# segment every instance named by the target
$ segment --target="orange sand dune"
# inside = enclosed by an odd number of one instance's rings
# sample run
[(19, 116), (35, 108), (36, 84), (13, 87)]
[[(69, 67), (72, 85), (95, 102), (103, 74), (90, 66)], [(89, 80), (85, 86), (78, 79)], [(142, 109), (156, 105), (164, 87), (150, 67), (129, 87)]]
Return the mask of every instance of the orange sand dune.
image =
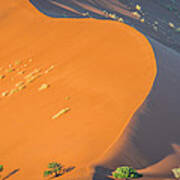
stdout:
[[(134, 29), (126, 25), (120, 23), (94, 20), (85, 20), (55, 19), (49, 18), (41, 14), (26, 1), (14, 1), (8, 0), (1, 3), (0, 30), (1, 41), (0, 46), (0, 114), (1, 122), (0, 135), (1, 139), (0, 156), (1, 158), (0, 163), (4, 165), (5, 169), (1, 176), (11, 175), (13, 180), (36, 180), (43, 179), (42, 173), (46, 168), (48, 163), (54, 160), (62, 163), (67, 167), (73, 166), (76, 168), (58, 179), (79, 178), (85, 176), (90, 177), (90, 172), (84, 168), (100, 158), (123, 131), (129, 120), (133, 114), (142, 103), (150, 91), (152, 84), (156, 74), (156, 67), (153, 50), (146, 38)], [(58, 118), (52, 119), (53, 116), (63, 109), (68, 107), (70, 110)], [(43, 87), (39, 90), (42, 84), (46, 84)]]

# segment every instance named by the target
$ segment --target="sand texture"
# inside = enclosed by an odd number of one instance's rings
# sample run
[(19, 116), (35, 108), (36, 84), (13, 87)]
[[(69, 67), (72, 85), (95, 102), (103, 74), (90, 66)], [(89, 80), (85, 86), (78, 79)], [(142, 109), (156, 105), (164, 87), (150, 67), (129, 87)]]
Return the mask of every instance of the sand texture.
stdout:
[(45, 16), (38, 11), (27, 1), (23, 0), (15, 1), (8, 0), (1, 3), (0, 28), (1, 43), (0, 44), (0, 96), (0, 116), (1, 122), (0, 135), (1, 139), (0, 152), (1, 163), (5, 166), (2, 176), (14, 180), (38, 180), (43, 179), (43, 171), (46, 170), (47, 164), (52, 161), (56, 161), (63, 164), (70, 170), (58, 179), (92, 179), (94, 170), (90, 168), (95, 163), (101, 160), (104, 156), (119, 138), (124, 131), (132, 116), (144, 101), (151, 89), (156, 75), (156, 64), (153, 50), (148, 40), (143, 35), (133, 28), (123, 23), (90, 19), (53, 19)]

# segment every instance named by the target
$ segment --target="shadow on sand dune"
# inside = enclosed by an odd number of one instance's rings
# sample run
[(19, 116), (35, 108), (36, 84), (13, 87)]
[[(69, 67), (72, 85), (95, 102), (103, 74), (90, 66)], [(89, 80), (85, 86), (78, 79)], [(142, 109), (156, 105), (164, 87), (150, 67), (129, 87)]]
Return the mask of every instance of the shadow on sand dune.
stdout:
[[(114, 179), (109, 176), (112, 176), (112, 172), (115, 170), (107, 168), (106, 168), (102, 166), (98, 166), (95, 168), (95, 172), (93, 176), (93, 180), (98, 180), (102, 179), (103, 180), (111, 180)], [(172, 175), (173, 174), (168, 174), (158, 173), (154, 174), (156, 173), (144, 173), (143, 176), (143, 180), (144, 178), (147, 179), (168, 179), (166, 178), (170, 179), (174, 179)]]
[(20, 169), (16, 169), (14, 170), (6, 176), (3, 178), (1, 179), (4, 180), (5, 180), (9, 178), (18, 172)]
[[(100, 164), (107, 167), (111, 168), (115, 168), (121, 165), (128, 165), (132, 166), (136, 168), (144, 168), (152, 165), (164, 159), (169, 155), (174, 153), (173, 144), (180, 144), (180, 129), (179, 131), (180, 123), (180, 55), (174, 51), (162, 45), (154, 40), (150, 40), (156, 55), (157, 64), (158, 68), (158, 73), (152, 89), (149, 95), (141, 107), (134, 115), (125, 132), (119, 141), (115, 143), (111, 150), (107, 153), (103, 160)], [(180, 161), (177, 157), (177, 163), (173, 165), (174, 167), (178, 166)]]
[(138, 149), (144, 154), (148, 161), (148, 165), (153, 164), (161, 160), (170, 154), (174, 152), (174, 151), (171, 145), (174, 144), (180, 144), (180, 133), (179, 129), (180, 121), (180, 55), (172, 50), (162, 46), (157, 42), (152, 40), (152, 45), (154, 49), (156, 56), (158, 67), (158, 73), (153, 87), (149, 96), (145, 102), (143, 107), (134, 116), (136, 120), (131, 124), (135, 123), (137, 130), (134, 131), (134, 135), (132, 138), (132, 140)]
[(159, 174), (144, 174), (143, 177), (147, 179), (149, 178), (152, 179), (150, 178), (158, 179), (156, 178), (160, 179), (158, 178), (163, 179), (168, 179), (166, 178), (170, 179), (174, 179), (171, 175)]
[(95, 172), (93, 176), (93, 180), (97, 180), (101, 179), (106, 180), (111, 180), (113, 179), (107, 176), (111, 176), (112, 175), (112, 171), (114, 170), (100, 166), (98, 166), (95, 168)]
[(50, 179), (54, 179), (58, 177), (63, 176), (65, 174), (70, 172), (75, 169), (75, 166), (69, 166), (71, 167), (63, 168), (63, 171), (55, 176), (50, 178)]

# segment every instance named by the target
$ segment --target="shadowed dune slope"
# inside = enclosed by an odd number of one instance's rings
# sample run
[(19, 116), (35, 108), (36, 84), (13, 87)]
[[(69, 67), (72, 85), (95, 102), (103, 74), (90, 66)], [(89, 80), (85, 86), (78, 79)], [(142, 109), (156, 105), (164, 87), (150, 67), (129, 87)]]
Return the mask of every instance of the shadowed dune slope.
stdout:
[(102, 172), (103, 167), (112, 169), (120, 165), (129, 165), (141, 169), (141, 172), (145, 174), (144, 179), (152, 180), (157, 179), (168, 179), (172, 178), (171, 169), (179, 167), (180, 161), (180, 142), (179, 119), (180, 115), (179, 106), (180, 99), (179, 95), (180, 85), (180, 61), (179, 63), (180, 55), (174, 51), (162, 45), (156, 41), (151, 40), (151, 43), (155, 52), (158, 66), (158, 73), (152, 89), (149, 95), (143, 104), (133, 116), (124, 133), (121, 137), (119, 141), (117, 141), (101, 160), (101, 163), (97, 164), (97, 170), (96, 175), (98, 178), (98, 173)]
[[(142, 103), (148, 94), (152, 86), (156, 73), (156, 66), (153, 49), (147, 39), (141, 34), (134, 29), (126, 25), (115, 22), (92, 20), (52, 19), (40, 14), (28, 1), (14, 1), (9, 0), (1, 2), (0, 13), (0, 34), (1, 38), (0, 49), (0, 95), (0, 117), (1, 123), (0, 130), (1, 144), (0, 151), (1, 163), (6, 167), (1, 176), (11, 175), (13, 180), (30, 180), (43, 179), (42, 174), (50, 161), (56, 161), (62, 163), (67, 167), (75, 166), (72, 171), (59, 178), (63, 179), (82, 179), (82, 176), (90, 177), (90, 171), (85, 171), (85, 167), (101, 157), (122, 132), (133, 114)], [(59, 117), (55, 116), (58, 112), (65, 108), (68, 112)]]

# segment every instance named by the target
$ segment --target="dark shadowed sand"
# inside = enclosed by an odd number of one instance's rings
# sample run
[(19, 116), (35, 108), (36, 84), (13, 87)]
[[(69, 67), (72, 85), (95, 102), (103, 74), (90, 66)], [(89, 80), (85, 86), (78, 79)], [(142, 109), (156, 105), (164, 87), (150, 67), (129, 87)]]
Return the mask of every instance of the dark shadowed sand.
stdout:
[(114, 145), (108, 153), (104, 157), (101, 163), (97, 165), (101, 170), (101, 166), (112, 169), (120, 165), (129, 165), (140, 169), (145, 168), (139, 172), (145, 173), (145, 179), (164, 179), (170, 177), (172, 177), (171, 170), (173, 168), (179, 167), (180, 161), (180, 133), (179, 129), (180, 121), (180, 94), (179, 96), (180, 88), (180, 55), (173, 50), (168, 48), (153, 39), (150, 40), (156, 55), (156, 59), (158, 67), (158, 73), (152, 89), (149, 95), (139, 110), (134, 115), (125, 132)]

